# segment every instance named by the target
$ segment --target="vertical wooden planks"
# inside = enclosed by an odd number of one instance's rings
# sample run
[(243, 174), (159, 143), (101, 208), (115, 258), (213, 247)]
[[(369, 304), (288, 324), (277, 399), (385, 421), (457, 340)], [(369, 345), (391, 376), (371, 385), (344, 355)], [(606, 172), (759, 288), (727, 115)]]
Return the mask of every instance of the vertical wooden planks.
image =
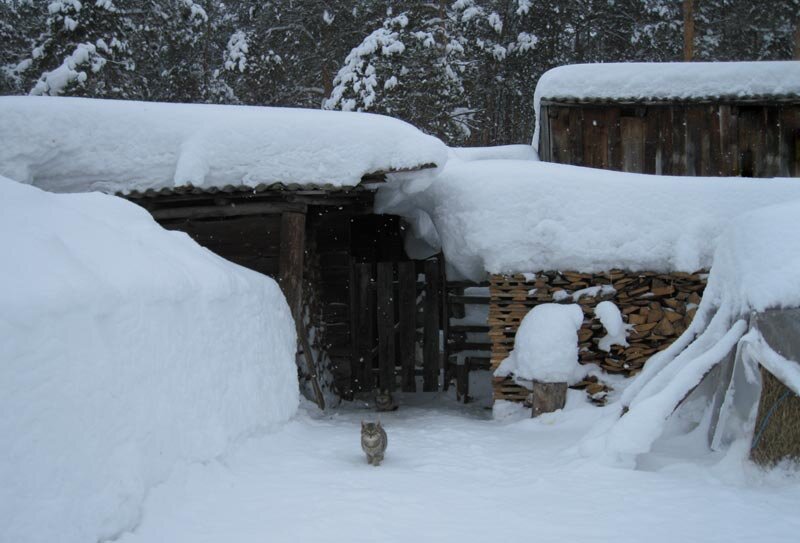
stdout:
[(707, 120), (709, 143), (709, 150), (708, 175), (715, 176), (724, 176), (722, 164), (723, 160), (722, 153), (721, 126), (720, 107), (715, 105), (707, 107)]
[(686, 165), (685, 175), (693, 176), (702, 174), (703, 139), (701, 134), (702, 116), (703, 111), (701, 107), (696, 106), (686, 107), (686, 115), (685, 119), (686, 131), (685, 151), (686, 155), (685, 161)]
[(754, 177), (756, 172), (755, 153), (753, 147), (755, 136), (754, 132), (757, 124), (756, 113), (752, 108), (739, 107), (738, 124), (738, 130), (739, 174), (744, 177)]
[(440, 326), (439, 322), (440, 314), (439, 300), (440, 282), (439, 260), (426, 260), (425, 265), (425, 279), (426, 277), (424, 308), (423, 368), (423, 391), (437, 391), (440, 368)]
[(541, 161), (551, 161), (553, 156), (552, 152), (551, 137), (552, 132), (550, 119), (551, 115), (551, 111), (549, 106), (540, 106), (539, 116), (536, 120), (540, 129), (539, 133), (538, 150)]
[(762, 177), (774, 177), (779, 175), (780, 167), (780, 139), (781, 125), (780, 120), (779, 107), (767, 107), (765, 113), (765, 129), (764, 142), (765, 146), (763, 159), (764, 163)]
[(672, 175), (686, 175), (686, 109), (680, 106), (675, 106), (672, 110)]
[(582, 113), (582, 109), (573, 107), (568, 109), (569, 121), (568, 150), (569, 148), (568, 164), (583, 166), (585, 163), (583, 153)]
[(398, 262), (398, 319), (399, 325), (398, 336), (400, 364), (400, 376), (401, 388), (403, 392), (416, 392), (415, 368), (416, 322), (416, 282), (415, 263), (412, 261)]
[(657, 174), (657, 159), (659, 144), (659, 117), (657, 109), (648, 107), (643, 118), (645, 125), (644, 157), (643, 172), (647, 174)]
[(622, 171), (643, 173), (644, 163), (644, 148), (645, 130), (643, 118), (638, 117), (621, 117), (620, 122), (622, 145)]
[(377, 313), (378, 348), (378, 378), (380, 390), (394, 391), (395, 377), (396, 356), (395, 333), (394, 270), (394, 262), (377, 262), (376, 287)]
[(582, 121), (583, 147), (584, 165), (589, 167), (607, 169), (608, 163), (607, 157), (608, 137), (604, 111), (597, 108), (585, 109)]
[(355, 356), (358, 369), (356, 373), (360, 385), (358, 389), (362, 391), (371, 391), (374, 387), (373, 358), (373, 346), (375, 311), (375, 298), (372, 287), (372, 265), (368, 263), (356, 263), (354, 267), (357, 280), (356, 286), (358, 291), (356, 297), (358, 305), (352, 311), (358, 315), (357, 320), (358, 325), (355, 334), (359, 338), (357, 344), (358, 351)]
[(442, 343), (442, 352), (440, 356), (443, 367), (443, 378), (442, 387), (445, 392), (449, 389), (449, 383), (452, 376), (452, 369), (450, 363), (448, 339), (449, 335), (449, 305), (447, 297), (447, 285), (446, 270), (443, 253), (440, 253), (437, 258), (439, 269), (439, 282), (440, 288), (437, 295), (441, 301), (440, 307), (441, 309), (441, 326), (443, 342)]
[(605, 118), (608, 142), (607, 161), (608, 167), (613, 170), (622, 171), (622, 150), (620, 126), (620, 112), (618, 107), (613, 106), (606, 109)]
[(657, 173), (664, 175), (672, 175), (673, 171), (673, 166), (672, 162), (673, 158), (672, 123), (672, 114), (670, 108), (660, 107), (658, 115), (659, 121), (659, 147), (660, 169)]

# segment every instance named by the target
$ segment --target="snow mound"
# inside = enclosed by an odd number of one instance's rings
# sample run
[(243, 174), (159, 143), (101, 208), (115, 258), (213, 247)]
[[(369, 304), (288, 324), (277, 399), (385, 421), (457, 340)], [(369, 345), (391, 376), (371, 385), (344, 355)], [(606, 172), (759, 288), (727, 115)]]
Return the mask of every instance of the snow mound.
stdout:
[(486, 273), (514, 273), (547, 270), (567, 270), (597, 272), (617, 268), (639, 271), (667, 272), (674, 271), (692, 272), (709, 267), (721, 232), (741, 214), (771, 204), (800, 199), (800, 183), (795, 179), (766, 179), (675, 177), (625, 173), (534, 161), (504, 160), (464, 161), (452, 158), (427, 190), (410, 196), (388, 186), (378, 192), (376, 205), (381, 211), (404, 215), (409, 221), (417, 255), (423, 253), (419, 246), (424, 243), (432, 254), (443, 248), (449, 264), (464, 276), (479, 279)]
[(594, 310), (595, 314), (602, 324), (606, 331), (606, 335), (599, 340), (598, 347), (602, 350), (609, 352), (612, 345), (628, 346), (627, 335), (632, 326), (624, 323), (619, 309), (612, 301), (604, 301), (597, 304)]
[(155, 103), (77, 98), (31, 97), (0, 97), (0, 174), (56, 192), (78, 192), (96, 190), (112, 193), (190, 185), (198, 187), (251, 186), (275, 183), (309, 185), (355, 186), (368, 173), (415, 169), (432, 165), (443, 166), (448, 157), (445, 144), (404, 122), (381, 115), (287, 108)]
[[(649, 359), (642, 372), (623, 393), (619, 406), (630, 408), (600, 439), (603, 453), (620, 458), (635, 456), (650, 451), (653, 444), (665, 431), (665, 427), (678, 406), (718, 364), (732, 354), (736, 354), (736, 365), (762, 363), (773, 373), (784, 377), (788, 386), (800, 391), (800, 375), (795, 364), (789, 366), (764, 343), (757, 328), (752, 328), (751, 314), (771, 309), (800, 307), (800, 239), (796, 235), (800, 210), (800, 200), (763, 208), (740, 216), (726, 229), (719, 242), (705, 292), (695, 318), (685, 332), (668, 348)], [(753, 401), (758, 402), (756, 393), (749, 398), (751, 405), (742, 411), (745, 419), (731, 425), (737, 438), (752, 435), (752, 420), (746, 420)], [(742, 402), (743, 390), (751, 386), (756, 372), (751, 370), (743, 372), (751, 376), (740, 381), (737, 401)], [(700, 412), (708, 413), (711, 405), (704, 405)]]
[(273, 280), (228, 262), (195, 244), (186, 234), (162, 230), (144, 210), (119, 198), (96, 193), (69, 195), (52, 194), (0, 177), (0, 352), (0, 519), (0, 541), (27, 542), (57, 541), (67, 543), (106, 540), (136, 526), (144, 496), (179, 464), (208, 460), (225, 452), (231, 443), (259, 429), (287, 421), (298, 405), (294, 326), (283, 295)]
[(531, 309), (523, 319), (515, 337), (515, 345), (513, 351), (500, 365), (495, 372), (495, 376), (504, 377), (513, 374), (516, 379), (531, 380), (542, 382), (567, 382), (574, 385), (585, 374), (578, 361), (578, 341), (577, 332), (583, 323), (583, 312), (578, 304), (540, 304)]
[(450, 157), (464, 161), (505, 159), (516, 160), (531, 160), (538, 161), (539, 157), (537, 153), (531, 145), (516, 144), (514, 145), (506, 145), (483, 147), (453, 147), (449, 148)]
[(561, 66), (548, 71), (539, 78), (534, 95), (534, 105), (537, 123), (534, 136), (533, 145), (538, 150), (540, 107), (542, 100), (556, 101), (560, 100), (591, 101), (597, 100), (631, 102), (646, 100), (667, 101), (710, 99), (717, 100), (747, 100), (764, 97), (800, 96), (800, 61), (752, 61), (747, 62), (598, 63)]

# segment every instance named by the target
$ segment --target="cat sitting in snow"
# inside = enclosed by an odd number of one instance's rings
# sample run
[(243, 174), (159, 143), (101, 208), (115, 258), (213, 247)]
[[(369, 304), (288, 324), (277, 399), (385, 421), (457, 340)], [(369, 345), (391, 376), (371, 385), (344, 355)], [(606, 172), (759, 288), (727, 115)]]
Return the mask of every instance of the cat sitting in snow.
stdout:
[(386, 432), (382, 427), (380, 421), (374, 423), (361, 421), (361, 444), (362, 450), (366, 453), (368, 464), (378, 466), (383, 459), (388, 444), (388, 440)]

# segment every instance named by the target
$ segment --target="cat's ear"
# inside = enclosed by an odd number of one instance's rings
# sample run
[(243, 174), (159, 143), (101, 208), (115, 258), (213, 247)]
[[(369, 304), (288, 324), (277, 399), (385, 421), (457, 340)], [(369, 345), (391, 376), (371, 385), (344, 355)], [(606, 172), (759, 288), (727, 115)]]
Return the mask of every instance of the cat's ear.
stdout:
[(377, 427), (380, 428), (381, 428), (381, 424), (379, 416), (377, 419)]
[(362, 430), (364, 427), (365, 429), (365, 424), (362, 418), (361, 423)]

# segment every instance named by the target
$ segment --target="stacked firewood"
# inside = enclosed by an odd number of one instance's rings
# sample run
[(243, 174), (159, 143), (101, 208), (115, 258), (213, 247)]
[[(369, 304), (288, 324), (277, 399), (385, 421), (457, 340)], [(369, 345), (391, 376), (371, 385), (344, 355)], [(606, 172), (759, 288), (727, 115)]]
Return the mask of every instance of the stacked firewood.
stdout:
[[(688, 326), (694, 316), (705, 286), (707, 274), (703, 271), (692, 273), (677, 272), (666, 274), (614, 270), (604, 273), (591, 274), (570, 272), (541, 272), (534, 274), (492, 275), (490, 288), (489, 333), (492, 343), (492, 369), (496, 368), (513, 348), (515, 335), (522, 319), (533, 306), (544, 303), (577, 303), (583, 308), (584, 322), (578, 334), (580, 363), (595, 364), (610, 373), (632, 376), (639, 372), (649, 357), (670, 345)], [(613, 345), (609, 353), (599, 349), (598, 343), (607, 333), (593, 311), (600, 301), (610, 301), (617, 305), (625, 322), (632, 326), (628, 336), (628, 347)], [(509, 379), (495, 379), (495, 398), (523, 402), (530, 392), (516, 385)]]

